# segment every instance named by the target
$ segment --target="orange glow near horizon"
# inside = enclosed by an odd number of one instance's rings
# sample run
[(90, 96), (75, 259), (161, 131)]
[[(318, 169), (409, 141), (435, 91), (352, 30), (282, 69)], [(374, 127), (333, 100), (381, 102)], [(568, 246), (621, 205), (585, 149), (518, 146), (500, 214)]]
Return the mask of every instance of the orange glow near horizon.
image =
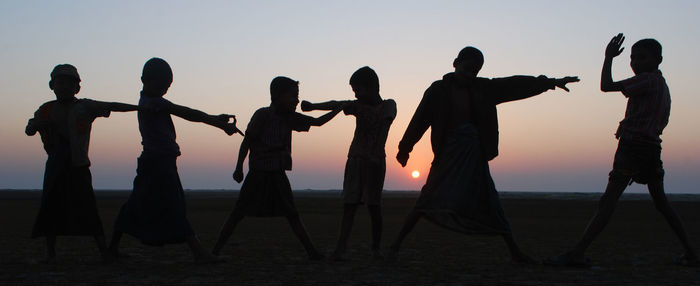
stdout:
[(420, 177), (420, 172), (416, 170), (415, 170), (411, 173), (411, 177), (414, 179), (416, 179)]

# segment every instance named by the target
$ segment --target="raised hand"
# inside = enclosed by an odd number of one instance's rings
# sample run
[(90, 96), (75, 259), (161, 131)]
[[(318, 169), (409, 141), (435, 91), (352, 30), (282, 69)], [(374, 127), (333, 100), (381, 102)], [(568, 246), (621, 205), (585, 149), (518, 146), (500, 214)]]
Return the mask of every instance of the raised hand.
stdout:
[(621, 54), (624, 49), (624, 47), (622, 47), (622, 43), (623, 43), (625, 38), (623, 34), (619, 32), (619, 34), (612, 38), (606, 48), (605, 55), (606, 58), (613, 58)]
[(405, 167), (409, 158), (409, 154), (407, 153), (405, 153), (399, 152), (396, 156), (397, 161), (400, 163), (402, 167)]
[(311, 102), (304, 100), (301, 103), (301, 110), (305, 112), (314, 110), (313, 109), (313, 104)]
[(581, 80), (576, 76), (567, 76), (567, 77), (556, 79), (555, 80), (555, 86), (560, 88), (568, 92), (570, 91), (566, 86), (566, 84), (574, 82), (578, 82)]

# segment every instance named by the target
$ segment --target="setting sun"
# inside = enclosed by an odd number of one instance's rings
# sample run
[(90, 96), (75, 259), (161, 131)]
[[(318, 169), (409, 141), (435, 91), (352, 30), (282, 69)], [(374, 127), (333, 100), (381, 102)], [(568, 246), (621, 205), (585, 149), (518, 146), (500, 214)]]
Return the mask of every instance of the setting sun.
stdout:
[(414, 170), (411, 174), (411, 176), (415, 179), (419, 177), (420, 176), (420, 172), (416, 170)]

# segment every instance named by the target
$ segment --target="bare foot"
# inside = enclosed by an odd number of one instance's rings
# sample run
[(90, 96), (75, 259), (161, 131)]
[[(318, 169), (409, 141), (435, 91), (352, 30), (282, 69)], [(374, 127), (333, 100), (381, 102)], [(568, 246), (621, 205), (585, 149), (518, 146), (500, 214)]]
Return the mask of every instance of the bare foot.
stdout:
[(308, 253), (308, 259), (311, 261), (320, 261), (324, 259), (325, 259), (325, 255), (322, 254), (317, 251), (315, 251), (311, 253)]
[(675, 263), (678, 265), (682, 266), (691, 267), (696, 267), (700, 266), (700, 261), (697, 256), (693, 254), (685, 253), (678, 258)]
[(54, 256), (46, 256), (41, 262), (45, 264), (55, 264), (56, 262), (56, 257)]
[(197, 264), (214, 264), (226, 262), (226, 259), (222, 257), (216, 256), (212, 254), (204, 252), (204, 253), (199, 254), (194, 256), (194, 262)]
[(546, 259), (543, 262), (544, 265), (565, 267), (591, 268), (591, 261), (583, 256), (583, 254), (579, 254), (568, 252), (558, 256)]
[(387, 251), (385, 256), (384, 259), (385, 261), (392, 262), (396, 262), (398, 258), (398, 249), (393, 247), (390, 247)]
[(384, 256), (380, 249), (372, 249), (372, 258), (376, 260), (383, 260), (384, 258)]
[(522, 252), (521, 252), (510, 255), (513, 262), (521, 264), (539, 264), (539, 262), (535, 260), (531, 257)]

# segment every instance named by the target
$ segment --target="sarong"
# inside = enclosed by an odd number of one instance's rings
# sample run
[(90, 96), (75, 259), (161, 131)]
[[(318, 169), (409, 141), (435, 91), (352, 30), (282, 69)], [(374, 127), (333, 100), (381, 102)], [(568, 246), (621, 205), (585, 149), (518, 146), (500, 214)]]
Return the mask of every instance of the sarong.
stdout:
[(415, 210), (421, 212), (425, 218), (434, 223), (448, 229), (467, 234), (506, 234), (511, 232), (510, 227), (502, 208), (499, 197), (489, 171), (488, 162), (483, 154), (477, 132), (474, 126), (470, 124), (465, 124), (446, 132), (446, 138), (439, 154), (435, 156), (426, 182), (416, 203)]
[(133, 190), (126, 203), (122, 206), (115, 222), (115, 230), (134, 236), (146, 245), (160, 246), (166, 244), (182, 243), (186, 242), (187, 238), (193, 236), (194, 232), (186, 216), (186, 206), (183, 188), (177, 171), (176, 156), (165, 156), (143, 153), (138, 159), (137, 173), (133, 185)]
[(64, 154), (50, 155), (46, 163), (40, 208), (30, 237), (34, 238), (48, 235), (59, 236), (100, 236), (104, 235), (101, 221), (99, 216), (92, 184), (92, 177), (88, 166), (76, 167), (71, 166), (69, 150)]

